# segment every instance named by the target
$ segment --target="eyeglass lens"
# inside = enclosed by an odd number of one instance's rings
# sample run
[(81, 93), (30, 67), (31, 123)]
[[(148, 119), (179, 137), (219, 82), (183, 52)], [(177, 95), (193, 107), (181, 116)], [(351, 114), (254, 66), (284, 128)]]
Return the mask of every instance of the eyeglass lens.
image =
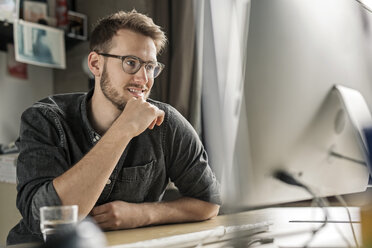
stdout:
[[(140, 69), (142, 64), (139, 60), (139, 59), (132, 57), (126, 57), (123, 61), (123, 69), (126, 73), (133, 74), (137, 73)], [(144, 65), (148, 76), (152, 78), (156, 78), (160, 73), (162, 68), (161, 67), (158, 63), (154, 62), (145, 62)]]

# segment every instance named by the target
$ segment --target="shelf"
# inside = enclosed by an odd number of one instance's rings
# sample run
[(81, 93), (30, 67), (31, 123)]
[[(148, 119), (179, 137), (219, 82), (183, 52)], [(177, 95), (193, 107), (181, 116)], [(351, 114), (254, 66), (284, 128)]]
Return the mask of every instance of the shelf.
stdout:
[[(2, 51), (6, 52), (7, 50), (7, 44), (10, 43), (14, 43), (13, 34), (13, 24), (2, 21), (0, 21), (0, 51)], [(66, 35), (65, 36), (65, 44), (66, 50), (68, 50), (72, 48), (76, 45), (84, 41), (84, 40), (79, 39), (70, 37)]]

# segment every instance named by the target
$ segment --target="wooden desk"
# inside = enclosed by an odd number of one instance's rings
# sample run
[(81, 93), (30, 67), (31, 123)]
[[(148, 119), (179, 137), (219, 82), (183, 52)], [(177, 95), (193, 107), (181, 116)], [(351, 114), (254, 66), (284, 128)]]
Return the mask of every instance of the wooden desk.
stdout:
[[(189, 233), (212, 229), (222, 225), (226, 226), (260, 222), (265, 221), (271, 221), (273, 224), (268, 232), (255, 235), (257, 237), (268, 238), (274, 238), (274, 243), (260, 246), (265, 248), (280, 247), (302, 247), (308, 241), (311, 236), (311, 230), (321, 225), (320, 223), (309, 223), (305, 221), (323, 220), (323, 213), (321, 209), (317, 208), (295, 207), (280, 207), (245, 212), (236, 214), (219, 216), (211, 220), (203, 222), (165, 225), (125, 230), (105, 232), (107, 240), (108, 246), (126, 244), (169, 236)], [(309, 247), (348, 247), (347, 244), (337, 230), (341, 232), (350, 243), (354, 248), (355, 245), (349, 223), (328, 223), (315, 237)], [(328, 207), (330, 216), (329, 221), (348, 221), (346, 210), (341, 207)], [(349, 207), (353, 221), (360, 221), (359, 207)], [(357, 235), (359, 245), (361, 245), (360, 228), (360, 223), (353, 225)], [(9, 247), (24, 248), (36, 247), (35, 245), (26, 244)], [(220, 244), (213, 244), (211, 245), (206, 245), (206, 247), (227, 247)], [(302, 222), (289, 222), (291, 221), (304, 221)]]
[[(268, 232), (256, 235), (262, 237), (274, 237), (274, 244), (262, 246), (263, 247), (302, 247), (311, 236), (311, 230), (321, 225), (320, 223), (308, 223), (306, 221), (323, 220), (323, 213), (321, 209), (317, 208), (297, 208), (272, 208), (245, 212), (237, 214), (219, 216), (209, 221), (193, 223), (165, 225), (117, 231), (113, 231), (105, 233), (109, 246), (124, 244), (181, 234), (201, 231), (211, 229), (220, 226), (239, 225), (264, 221), (271, 221), (273, 224)], [(347, 247), (347, 243), (343, 239), (338, 230), (338, 228), (353, 247), (355, 245), (349, 223), (328, 223), (315, 237), (311, 243), (312, 247)], [(330, 216), (329, 221), (348, 221), (346, 210), (341, 207), (333, 207), (328, 208)], [(353, 221), (360, 221), (359, 208), (355, 207), (348, 208), (350, 209)], [(357, 234), (359, 244), (361, 243), (360, 230), (360, 223), (355, 223), (354, 227)], [(303, 221), (305, 222), (289, 222), (291, 221)]]

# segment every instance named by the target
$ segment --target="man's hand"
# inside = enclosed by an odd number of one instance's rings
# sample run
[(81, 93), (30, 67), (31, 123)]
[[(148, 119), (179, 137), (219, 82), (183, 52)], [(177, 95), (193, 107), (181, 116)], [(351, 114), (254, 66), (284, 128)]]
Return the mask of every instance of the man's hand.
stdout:
[(128, 101), (122, 113), (119, 117), (115, 122), (114, 125), (121, 125), (126, 127), (132, 135), (133, 137), (137, 136), (143, 132), (148, 128), (153, 129), (155, 125), (159, 126), (163, 123), (165, 113), (161, 110), (155, 106), (147, 102), (142, 98), (133, 98)]
[(109, 203), (98, 206), (93, 208), (90, 214), (95, 220), (100, 227), (104, 230), (112, 230), (133, 228), (138, 227), (144, 225), (141, 221), (144, 215), (142, 213), (141, 208), (138, 207), (138, 204), (123, 202), (125, 201), (115, 201)]
[(90, 214), (95, 220), (100, 227), (104, 230), (112, 230), (125, 229), (157, 224), (186, 222), (207, 220), (214, 217), (218, 214), (219, 206), (212, 203), (205, 202), (197, 199), (186, 197), (182, 197), (176, 201), (167, 202), (135, 203), (129, 203), (122, 201), (116, 201), (101, 205), (93, 208)]

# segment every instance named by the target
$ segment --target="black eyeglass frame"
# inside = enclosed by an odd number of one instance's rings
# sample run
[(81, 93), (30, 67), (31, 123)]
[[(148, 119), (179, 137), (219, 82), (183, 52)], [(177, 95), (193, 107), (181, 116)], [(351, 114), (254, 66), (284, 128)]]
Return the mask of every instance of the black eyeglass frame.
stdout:
[[(161, 63), (156, 61), (157, 62), (151, 61), (147, 61), (147, 62), (138, 57), (133, 55), (128, 55), (124, 56), (109, 54), (105, 53), (95, 52), (98, 54), (106, 57), (110, 57), (120, 59), (122, 62), (122, 67), (123, 71), (129, 74), (134, 74), (138, 72), (142, 67), (142, 65), (145, 65), (146, 70), (147, 70), (146, 66), (151, 63), (155, 63), (158, 67), (159, 65), (159, 71), (157, 75), (152, 77), (154, 79), (159, 76), (163, 69), (164, 69), (165, 65)], [(132, 58), (139, 61), (141, 66), (135, 71), (131, 73), (124, 70), (124, 60), (127, 58)]]

